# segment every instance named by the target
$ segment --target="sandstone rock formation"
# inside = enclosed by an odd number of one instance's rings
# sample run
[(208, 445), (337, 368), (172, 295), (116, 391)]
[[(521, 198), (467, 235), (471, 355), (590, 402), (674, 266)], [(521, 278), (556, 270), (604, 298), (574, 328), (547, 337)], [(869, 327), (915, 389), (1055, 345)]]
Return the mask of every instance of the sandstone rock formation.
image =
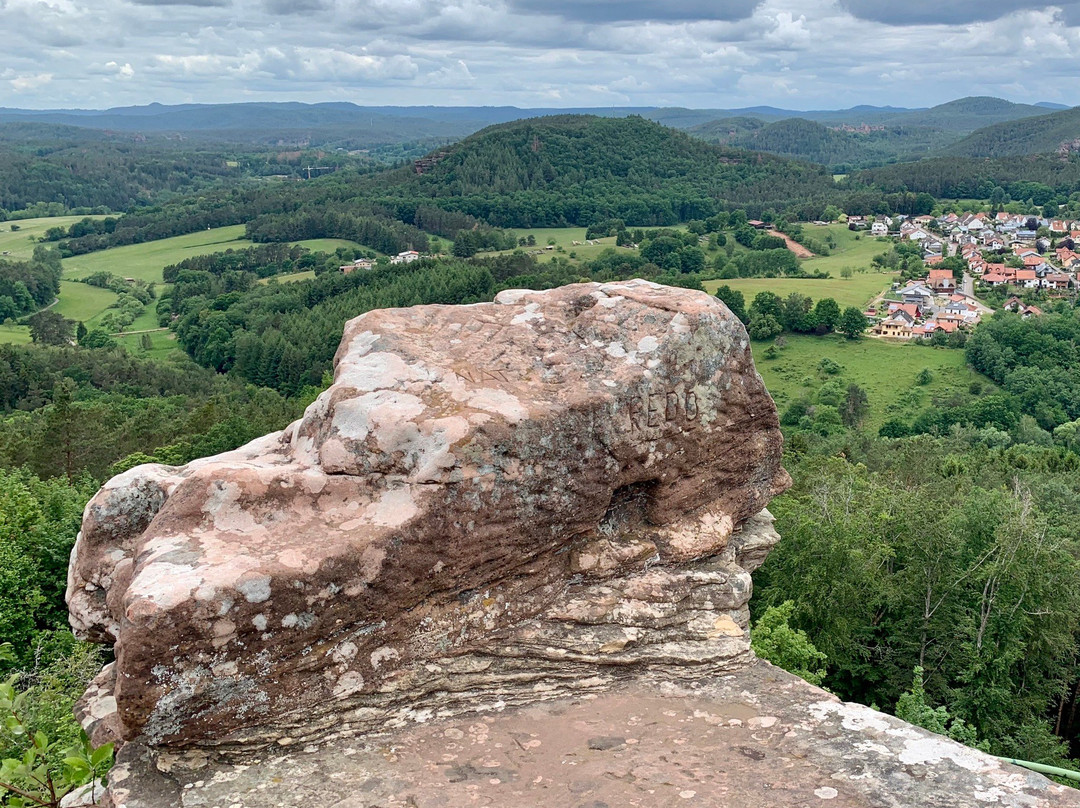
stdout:
[(668, 681), (659, 673), (627, 678), (605, 692), (535, 702), (520, 707), (406, 725), (376, 738), (271, 749), (241, 763), (150, 752), (137, 741), (126, 746), (110, 778), (116, 808), (293, 808), (300, 805), (333, 808), (618, 808), (622, 806), (724, 808), (1078, 808), (1080, 792), (860, 705), (846, 704), (790, 674), (759, 661), (738, 670), (692, 683)]
[(778, 539), (765, 505), (787, 485), (775, 408), (753, 366), (745, 332), (722, 304), (706, 295), (637, 282), (502, 293), (495, 304), (372, 312), (349, 322), (336, 359), (335, 382), (291, 427), (235, 451), (177, 468), (142, 466), (109, 481), (88, 506), (71, 564), (68, 595), (72, 624), (83, 637), (114, 644), (115, 659), (88, 689), (77, 711), (95, 741), (121, 744), (105, 804), (110, 808), (455, 807), (537, 808), (846, 806), (1080, 806), (1076, 792), (864, 707), (849, 705), (752, 657), (747, 633), (750, 575)]
[(609, 687), (622, 678), (662, 670), (668, 679), (698, 680), (749, 661), (746, 603), (752, 589), (749, 573), (776, 539), (765, 505), (787, 486), (775, 407), (754, 368), (745, 331), (723, 304), (706, 294), (635, 282), (574, 285), (546, 292), (504, 291), (493, 304), (373, 311), (349, 322), (335, 360), (335, 382), (291, 427), (237, 450), (180, 467), (140, 466), (109, 481), (88, 506), (71, 564), (68, 594), (72, 625), (85, 638), (114, 644), (115, 660), (97, 679), (79, 708), (94, 741), (133, 742), (154, 750), (211, 749), (235, 753), (341, 734), (364, 735), (436, 716), (495, 709)]

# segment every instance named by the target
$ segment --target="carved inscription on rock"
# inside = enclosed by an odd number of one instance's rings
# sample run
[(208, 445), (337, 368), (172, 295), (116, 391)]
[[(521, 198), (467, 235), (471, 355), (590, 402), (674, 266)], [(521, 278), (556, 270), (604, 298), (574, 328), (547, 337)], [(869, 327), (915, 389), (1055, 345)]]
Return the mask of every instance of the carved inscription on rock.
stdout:
[(630, 430), (635, 432), (660, 428), (668, 424), (674, 424), (687, 431), (696, 428), (699, 417), (698, 396), (692, 389), (679, 385), (674, 387), (647, 390), (643, 394), (628, 401), (626, 411), (628, 417)]

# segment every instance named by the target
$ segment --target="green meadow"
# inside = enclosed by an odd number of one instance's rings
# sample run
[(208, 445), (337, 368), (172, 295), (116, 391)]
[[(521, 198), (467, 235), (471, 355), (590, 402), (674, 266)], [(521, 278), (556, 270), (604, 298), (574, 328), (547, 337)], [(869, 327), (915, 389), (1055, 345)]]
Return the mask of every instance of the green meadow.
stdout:
[[(161, 284), (163, 267), (190, 257), (250, 246), (254, 243), (244, 238), (244, 225), (236, 225), (139, 244), (123, 246), (64, 259), (64, 279), (54, 310), (66, 317), (93, 326), (116, 299), (116, 295), (110, 291), (74, 282), (100, 271), (107, 271), (119, 276), (140, 279)], [(69, 225), (85, 217), (56, 217), (13, 222), (21, 229), (14, 232), (9, 230), (10, 223), (0, 223), (0, 250), (11, 252), (10, 258), (30, 258), (36, 239), (50, 227)], [(313, 251), (333, 252), (340, 247), (358, 247), (357, 243), (343, 239), (313, 239), (296, 242)], [(0, 328), (0, 343), (24, 343), (30, 340), (28, 328), (13, 325)], [(128, 330), (137, 331), (159, 328), (153, 308), (150, 304)], [(311, 271), (278, 278), (282, 283), (315, 277)], [(155, 351), (175, 349), (175, 343), (157, 345), (163, 341), (155, 337)], [(139, 344), (136, 336), (132, 344)]]
[(721, 284), (742, 291), (748, 307), (756, 294), (766, 291), (773, 292), (783, 297), (794, 292), (808, 296), (815, 300), (827, 297), (833, 297), (841, 307), (853, 306), (862, 308), (874, 297), (890, 285), (893, 274), (866, 273), (854, 275), (850, 278), (809, 279), (791, 278), (743, 278), (703, 282), (703, 287), (712, 294)]
[[(554, 256), (569, 257), (572, 252), (578, 260), (589, 260), (598, 257), (604, 250), (615, 247), (615, 236), (595, 240), (593, 245), (586, 244), (586, 227), (568, 227), (564, 228), (546, 228), (520, 229), (512, 231), (518, 239), (533, 236), (536, 242), (535, 246), (518, 248), (526, 251), (543, 250), (540, 260), (545, 260), (545, 256)], [(551, 250), (544, 250), (549, 244), (557, 249)], [(503, 251), (495, 254), (504, 254), (512, 251)], [(558, 252), (558, 248), (562, 248), (563, 252)], [(576, 240), (579, 244), (575, 245)]]
[[(804, 231), (814, 239), (824, 242), (826, 236), (831, 234), (836, 245), (827, 256), (819, 256), (801, 261), (806, 272), (827, 272), (831, 277), (827, 279), (780, 278), (741, 278), (704, 282), (703, 287), (712, 294), (723, 284), (743, 292), (748, 306), (756, 294), (767, 290), (784, 297), (794, 292), (808, 296), (815, 300), (832, 296), (842, 307), (853, 306), (861, 308), (892, 284), (895, 273), (879, 272), (870, 266), (873, 257), (887, 250), (889, 241), (850, 231), (844, 225), (834, 224), (825, 226), (804, 225)], [(840, 274), (846, 268), (853, 270), (850, 278), (844, 278)]]
[[(854, 341), (837, 334), (823, 337), (784, 334), (785, 345), (774, 360), (764, 356), (772, 341), (753, 343), (752, 348), (758, 370), (781, 412), (794, 400), (817, 389), (823, 381), (817, 367), (825, 356), (843, 366), (839, 378), (857, 384), (866, 391), (870, 407), (867, 423), (874, 431), (890, 418), (902, 418), (957, 393), (966, 393), (972, 382), (979, 382), (986, 388), (994, 388), (991, 381), (968, 367), (963, 350), (899, 343), (865, 337)], [(929, 369), (932, 378), (929, 384), (920, 387), (915, 379), (923, 369)]]
[[(85, 218), (96, 219), (106, 218), (102, 216), (66, 216), (62, 217), (40, 218), (0, 222), (0, 258), (29, 259), (32, 255), (38, 239), (48, 229), (58, 226), (67, 227)], [(18, 230), (12, 230), (13, 226)]]
[(77, 279), (84, 278), (98, 271), (107, 271), (122, 277), (130, 277), (151, 282), (162, 283), (162, 268), (190, 257), (251, 246), (252, 242), (243, 238), (245, 230), (244, 224), (220, 228), (149, 242), (118, 247), (68, 258), (63, 261), (65, 278)]
[(150, 338), (152, 346), (150, 350), (142, 348), (142, 338), (145, 334), (137, 333), (126, 333), (115, 337), (118, 344), (123, 346), (131, 355), (151, 358), (159, 360), (167, 358), (170, 354), (183, 352), (175, 341), (175, 334), (166, 329), (160, 329), (150, 332), (146, 332)]
[(103, 312), (118, 298), (112, 291), (69, 280), (62, 280), (58, 302), (53, 306), (53, 310), (69, 319), (87, 323)]
[(291, 283), (315, 278), (315, 272), (311, 270), (301, 272), (274, 276), (270, 278), (264, 278), (257, 281), (262, 284), (267, 284), (273, 281), (280, 283)]

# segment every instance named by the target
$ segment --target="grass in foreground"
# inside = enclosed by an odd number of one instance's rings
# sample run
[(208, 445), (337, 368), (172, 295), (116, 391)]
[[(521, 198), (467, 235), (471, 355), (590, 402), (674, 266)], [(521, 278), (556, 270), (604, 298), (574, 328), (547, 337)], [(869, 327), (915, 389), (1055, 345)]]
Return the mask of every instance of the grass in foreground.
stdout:
[[(824, 337), (785, 334), (786, 345), (775, 360), (763, 358), (772, 341), (752, 343), (757, 368), (781, 412), (794, 400), (819, 388), (823, 380), (818, 371), (819, 362), (826, 356), (844, 367), (838, 378), (857, 384), (867, 392), (870, 408), (866, 423), (873, 431), (892, 418), (907, 420), (933, 403), (967, 391), (972, 382), (980, 382), (986, 390), (995, 387), (990, 380), (968, 367), (963, 350), (890, 342), (866, 337), (852, 341), (838, 334)], [(916, 376), (924, 369), (931, 371), (932, 381), (924, 386), (916, 385)]]

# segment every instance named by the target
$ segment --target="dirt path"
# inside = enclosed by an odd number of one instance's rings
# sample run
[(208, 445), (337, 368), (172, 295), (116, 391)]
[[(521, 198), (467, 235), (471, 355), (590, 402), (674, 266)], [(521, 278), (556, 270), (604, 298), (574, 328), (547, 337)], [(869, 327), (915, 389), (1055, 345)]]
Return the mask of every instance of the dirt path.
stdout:
[(787, 248), (796, 255), (796, 257), (801, 259), (814, 257), (816, 255), (802, 245), (792, 239), (786, 235), (776, 230), (767, 230), (768, 234), (774, 236), (781, 238), (785, 241)]

